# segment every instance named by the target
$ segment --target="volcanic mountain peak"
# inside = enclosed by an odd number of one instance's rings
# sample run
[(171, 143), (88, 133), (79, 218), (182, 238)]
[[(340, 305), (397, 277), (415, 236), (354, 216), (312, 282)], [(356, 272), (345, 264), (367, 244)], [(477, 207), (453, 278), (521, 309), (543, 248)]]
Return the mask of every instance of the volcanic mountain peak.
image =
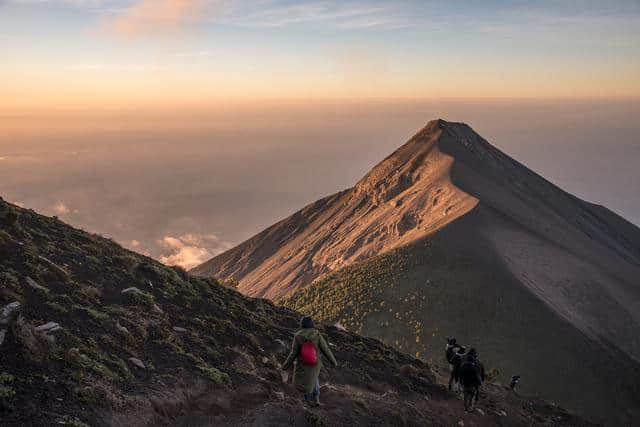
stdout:
[(451, 184), (450, 173), (454, 158), (440, 151), (438, 144), (444, 128), (454, 125), (439, 120), (433, 121), (401, 147), (375, 167), (352, 189), (328, 197), (306, 207), (299, 212), (269, 228), (254, 238), (200, 266), (193, 270), (197, 274), (239, 279), (239, 289), (249, 295), (279, 298), (296, 288), (310, 283), (319, 275), (404, 245), (430, 234), (473, 209), (478, 200)]

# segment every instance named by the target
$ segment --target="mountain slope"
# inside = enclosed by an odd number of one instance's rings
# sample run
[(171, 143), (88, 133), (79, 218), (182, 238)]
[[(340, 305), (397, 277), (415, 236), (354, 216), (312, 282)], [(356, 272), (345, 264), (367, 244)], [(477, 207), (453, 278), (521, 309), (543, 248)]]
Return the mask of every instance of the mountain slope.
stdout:
[(0, 200), (0, 425), (148, 426), (175, 425), (203, 426), (352, 425), (448, 425), (461, 419), (466, 425), (488, 426), (506, 422), (513, 425), (554, 425), (587, 426), (591, 424), (541, 401), (521, 398), (496, 385), (489, 385), (480, 406), (484, 413), (463, 414), (461, 402), (435, 382), (438, 377), (428, 365), (378, 342), (330, 327), (324, 328), (341, 366), (325, 370), (321, 376), (324, 407), (314, 411), (302, 409), (299, 395), (284, 381), (277, 366), (284, 360), (299, 315), (264, 300), (249, 299), (211, 279), (198, 278), (122, 248), (110, 240), (74, 229), (55, 218), (44, 217)]
[(198, 275), (237, 279), (240, 283), (239, 290), (247, 295), (274, 298), (282, 297), (292, 290), (309, 283), (322, 274), (406, 244), (431, 233), (472, 209), (477, 200), (453, 186), (449, 177), (453, 159), (439, 150), (437, 142), (441, 133), (438, 122), (432, 122), (429, 126), (377, 166), (352, 189), (319, 200), (240, 245), (191, 270)]
[[(301, 310), (325, 315), (325, 321), (343, 320), (364, 333), (398, 346), (410, 336), (404, 318), (377, 317), (371, 306), (380, 292), (396, 301), (391, 313), (405, 313), (400, 305), (409, 303), (413, 291), (427, 292), (424, 305), (413, 309), (419, 332), (411, 337), (413, 344), (400, 347), (440, 361), (440, 347), (446, 335), (457, 335), (480, 346), (495, 367), (504, 366), (503, 375), (518, 373), (533, 377), (545, 361), (544, 374), (526, 383), (525, 389), (571, 406), (604, 422), (613, 419), (626, 423), (637, 412), (638, 400), (628, 400), (637, 376), (640, 350), (640, 230), (604, 207), (593, 205), (568, 194), (496, 149), (465, 124), (433, 121), (363, 178), (355, 187), (317, 202), (194, 270), (198, 274), (237, 278), (241, 292), (278, 299), (292, 290), (300, 290), (286, 303)], [(589, 360), (589, 369), (600, 370), (602, 362), (625, 370), (623, 375), (608, 367), (605, 374), (582, 380), (569, 372), (566, 361)], [(420, 262), (397, 272), (395, 262), (381, 271), (377, 267), (386, 256), (407, 250)], [(564, 351), (546, 351), (546, 337)], [(433, 271), (440, 287), (432, 289), (428, 283)], [(361, 267), (355, 279), (345, 281), (352, 269)], [(580, 392), (586, 389), (598, 397), (582, 399)], [(438, 256), (415, 249), (427, 244)], [(496, 347), (519, 349), (513, 356)], [(602, 353), (603, 357), (583, 355), (582, 351)], [(342, 292), (330, 298), (328, 292)], [(318, 283), (302, 290), (316, 279)]]
[[(609, 425), (632, 425), (639, 414), (638, 385), (640, 381), (640, 365), (624, 351), (635, 333), (632, 318), (588, 277), (589, 265), (577, 257), (569, 258), (556, 248), (557, 262), (548, 268), (582, 269), (586, 272), (584, 285), (565, 290), (573, 301), (570, 314), (583, 310), (590, 313), (611, 313), (608, 327), (621, 327), (606, 339), (581, 331), (590, 329), (577, 327), (573, 316), (560, 313), (555, 306), (531, 291), (526, 276), (515, 276), (492, 242), (493, 232), (483, 232), (499, 220), (517, 236), (518, 228), (507, 218), (501, 217), (489, 208), (480, 206), (472, 212), (434, 235), (388, 253), (324, 276), (310, 286), (300, 289), (282, 302), (285, 306), (329, 322), (340, 322), (348, 329), (364, 335), (374, 337), (431, 363), (438, 364), (443, 360), (443, 343), (448, 335), (455, 335), (462, 344), (477, 347), (487, 368), (500, 370), (497, 380), (506, 385), (513, 374), (522, 375), (520, 392), (554, 401), (587, 417)], [(544, 248), (527, 243), (518, 256), (529, 256)], [(625, 333), (628, 340), (614, 341)]]

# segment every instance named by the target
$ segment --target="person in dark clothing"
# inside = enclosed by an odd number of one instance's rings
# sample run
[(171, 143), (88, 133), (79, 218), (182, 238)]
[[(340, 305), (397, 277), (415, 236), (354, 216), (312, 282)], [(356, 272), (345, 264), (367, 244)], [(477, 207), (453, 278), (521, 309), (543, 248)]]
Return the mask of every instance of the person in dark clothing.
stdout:
[(327, 343), (321, 334), (315, 327), (314, 323), (311, 317), (305, 316), (300, 320), (300, 328), (294, 335), (290, 354), (282, 366), (283, 371), (287, 369), (293, 364), (294, 366), (293, 385), (300, 391), (304, 393), (305, 402), (311, 406), (320, 406), (319, 395), (320, 394), (318, 377), (323, 365), (320, 352), (335, 366), (337, 366), (337, 362)]
[(450, 365), (450, 378), (448, 387), (450, 391), (454, 382), (459, 383), (458, 374), (458, 369), (459, 367), (465, 352), (465, 348), (461, 345), (457, 343), (456, 338), (447, 338), (447, 344), (445, 350), (445, 356), (447, 361)]
[(519, 375), (515, 375), (511, 377), (510, 387), (514, 392), (518, 382), (519, 384), (520, 377)]
[(474, 396), (476, 402), (479, 400), (479, 388), (485, 380), (485, 370), (483, 365), (478, 358), (478, 354), (475, 348), (471, 348), (468, 353), (464, 357), (459, 369), (459, 376), (460, 382), (463, 388), (465, 410), (469, 411), (473, 410), (473, 406)]

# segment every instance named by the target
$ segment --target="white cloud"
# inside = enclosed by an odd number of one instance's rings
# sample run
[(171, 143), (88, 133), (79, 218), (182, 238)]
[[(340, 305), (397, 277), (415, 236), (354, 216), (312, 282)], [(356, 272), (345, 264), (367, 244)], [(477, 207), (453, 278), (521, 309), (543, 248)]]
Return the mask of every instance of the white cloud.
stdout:
[(55, 213), (59, 215), (63, 215), (68, 213), (71, 211), (70, 210), (62, 201), (58, 201), (52, 205), (52, 208)]
[(158, 259), (163, 263), (169, 265), (178, 265), (186, 269), (192, 268), (206, 261), (217, 254), (229, 248), (231, 245), (226, 242), (220, 241), (215, 234), (200, 235), (190, 234), (185, 234), (178, 237), (170, 236), (166, 236), (156, 242), (162, 249), (163, 254)]

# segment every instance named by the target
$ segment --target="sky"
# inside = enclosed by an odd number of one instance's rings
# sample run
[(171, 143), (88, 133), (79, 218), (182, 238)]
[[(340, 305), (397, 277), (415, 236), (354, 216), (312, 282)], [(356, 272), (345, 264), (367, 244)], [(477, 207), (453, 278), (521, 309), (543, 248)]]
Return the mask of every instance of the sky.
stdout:
[(627, 97), (640, 95), (640, 5), (639, 1), (555, 0), (489, 0), (351, 1), (309, 0), (0, 0), (0, 109), (44, 109), (172, 106), (191, 107), (223, 102), (233, 103), (277, 99), (484, 97), (548, 98), (559, 97)]
[(372, 167), (433, 118), (467, 122), (492, 143), (559, 186), (587, 200), (607, 206), (636, 224), (640, 224), (640, 11), (639, 1), (541, 0), (401, 1), (175, 0), (0, 0), (0, 197), (48, 215), (55, 215), (75, 226), (111, 237), (125, 246), (165, 262), (191, 267), (238, 243), (316, 199), (351, 186)]

